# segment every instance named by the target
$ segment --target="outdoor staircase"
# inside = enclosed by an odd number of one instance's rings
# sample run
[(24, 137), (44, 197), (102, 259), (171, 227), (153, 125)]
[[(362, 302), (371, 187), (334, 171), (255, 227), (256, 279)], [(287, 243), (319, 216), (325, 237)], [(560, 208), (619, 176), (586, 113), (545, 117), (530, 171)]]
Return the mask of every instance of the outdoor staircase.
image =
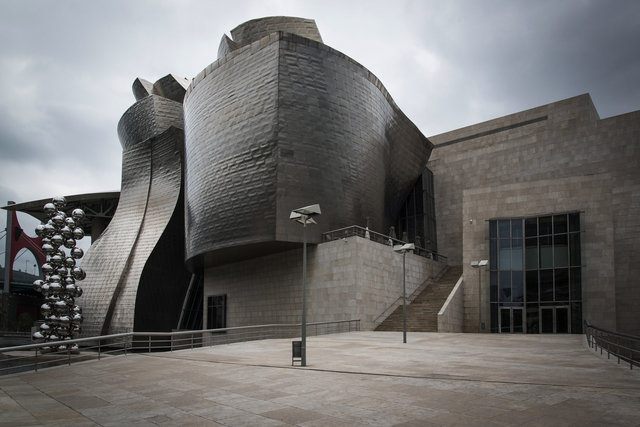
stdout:
[[(462, 266), (449, 266), (447, 270), (441, 278), (436, 282), (428, 286), (415, 298), (413, 302), (407, 305), (407, 331), (412, 332), (437, 332), (437, 315), (462, 273)], [(380, 331), (403, 331), (403, 308), (401, 303), (375, 330)]]

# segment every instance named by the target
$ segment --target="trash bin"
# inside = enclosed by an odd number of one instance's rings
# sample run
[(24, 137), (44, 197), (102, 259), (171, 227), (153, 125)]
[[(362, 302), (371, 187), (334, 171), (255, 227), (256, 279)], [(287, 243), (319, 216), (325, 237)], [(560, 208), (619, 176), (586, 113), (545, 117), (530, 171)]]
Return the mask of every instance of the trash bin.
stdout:
[(301, 363), (302, 365), (302, 341), (293, 341), (292, 344), (292, 367), (296, 361)]

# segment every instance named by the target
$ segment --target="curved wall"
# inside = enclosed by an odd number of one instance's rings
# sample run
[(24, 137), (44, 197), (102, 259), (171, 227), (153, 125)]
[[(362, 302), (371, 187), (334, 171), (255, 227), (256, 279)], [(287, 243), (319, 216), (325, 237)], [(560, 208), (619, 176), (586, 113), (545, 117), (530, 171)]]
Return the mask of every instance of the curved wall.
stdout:
[(192, 268), (214, 265), (285, 248), (302, 240), (302, 229), (287, 218), (291, 209), (319, 202), (323, 212), (317, 225), (308, 229), (310, 242), (318, 242), (322, 232), (354, 224), (366, 225), (381, 231), (393, 224), (396, 213), (426, 164), (432, 145), (400, 111), (377, 78), (355, 61), (321, 43), (288, 33), (274, 33), (225, 56), (209, 66), (193, 81), (185, 97), (185, 154), (186, 258)]

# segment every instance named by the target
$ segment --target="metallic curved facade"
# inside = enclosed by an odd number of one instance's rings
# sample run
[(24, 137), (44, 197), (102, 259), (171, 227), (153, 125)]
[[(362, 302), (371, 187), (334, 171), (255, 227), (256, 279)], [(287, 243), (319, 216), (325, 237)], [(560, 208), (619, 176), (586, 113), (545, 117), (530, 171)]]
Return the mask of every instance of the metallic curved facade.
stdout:
[[(118, 207), (111, 222), (102, 235), (91, 247), (83, 262), (87, 277), (80, 303), (84, 310), (83, 334), (89, 336), (138, 330), (169, 330), (176, 327), (190, 275), (186, 272), (183, 262), (183, 249), (182, 154), (183, 148), (182, 103), (156, 94), (152, 87), (161, 88), (164, 80), (176, 99), (180, 99), (174, 79), (165, 78), (153, 85), (141, 85), (139, 78), (134, 85), (134, 92), (139, 99), (121, 118), (118, 130), (123, 149), (122, 186)], [(141, 89), (146, 87), (149, 91), (145, 97)]]
[(302, 239), (299, 228), (288, 220), (289, 211), (298, 207), (319, 202), (324, 213), (318, 226), (309, 229), (310, 241), (318, 241), (322, 232), (354, 224), (368, 224), (372, 229), (384, 230), (393, 225), (398, 211), (423, 170), (432, 148), (431, 144), (399, 109), (378, 79), (364, 67), (343, 54), (323, 44), (313, 21), (294, 18), (267, 18), (243, 24), (232, 31), (233, 41), (224, 36), (219, 51), (222, 56), (193, 79), (185, 97), (185, 156), (186, 256), (191, 268), (214, 265), (291, 247)]

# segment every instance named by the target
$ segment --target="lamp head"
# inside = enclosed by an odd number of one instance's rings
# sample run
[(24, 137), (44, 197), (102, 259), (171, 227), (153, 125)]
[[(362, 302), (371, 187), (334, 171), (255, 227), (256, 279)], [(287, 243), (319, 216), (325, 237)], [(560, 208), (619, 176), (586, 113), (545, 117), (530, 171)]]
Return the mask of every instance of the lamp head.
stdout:
[(316, 224), (316, 221), (311, 217), (316, 216), (321, 214), (321, 212), (319, 204), (312, 205), (292, 210), (290, 214), (290, 220), (294, 220), (306, 226), (308, 224)]
[(413, 243), (407, 243), (403, 245), (395, 245), (393, 248), (394, 252), (400, 253), (403, 254), (408, 251), (410, 250), (414, 250), (415, 248), (415, 244)]

